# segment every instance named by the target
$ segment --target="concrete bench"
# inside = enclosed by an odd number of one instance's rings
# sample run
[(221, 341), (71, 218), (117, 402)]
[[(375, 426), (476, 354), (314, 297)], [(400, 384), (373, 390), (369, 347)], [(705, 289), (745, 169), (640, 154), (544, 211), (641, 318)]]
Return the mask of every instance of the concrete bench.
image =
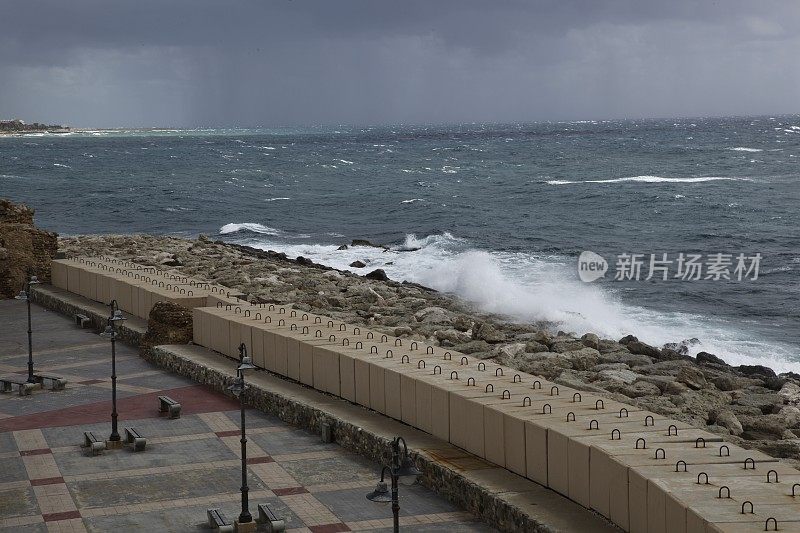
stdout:
[(30, 395), (33, 389), (37, 387), (37, 384), (29, 383), (26, 381), (13, 378), (0, 378), (0, 390), (3, 392), (11, 392), (15, 384), (18, 388), (18, 392), (20, 396)]
[(35, 374), (34, 376), (42, 385), (45, 381), (49, 381), (51, 385), (51, 390), (56, 391), (64, 390), (67, 383), (67, 380), (61, 377), (41, 374)]
[(209, 527), (213, 530), (221, 532), (233, 532), (235, 527), (219, 509), (208, 509), (207, 511), (208, 523)]
[(91, 320), (88, 316), (81, 314), (75, 314), (74, 318), (77, 326), (83, 329), (87, 328), (91, 326)]
[(258, 504), (258, 517), (257, 522), (264, 525), (269, 533), (277, 533), (285, 531), (285, 523), (284, 519), (280, 518), (265, 504)]
[(106, 447), (106, 442), (100, 439), (92, 432), (84, 432), (84, 443), (83, 447), (86, 447), (91, 454), (92, 455), (97, 455), (101, 453)]
[(135, 428), (131, 427), (124, 428), (126, 439), (126, 444), (132, 444), (133, 452), (144, 451), (146, 446), (146, 440)]
[(181, 404), (171, 398), (167, 396), (158, 396), (159, 404), (159, 413), (168, 413), (169, 419), (175, 419), (180, 418), (181, 408)]

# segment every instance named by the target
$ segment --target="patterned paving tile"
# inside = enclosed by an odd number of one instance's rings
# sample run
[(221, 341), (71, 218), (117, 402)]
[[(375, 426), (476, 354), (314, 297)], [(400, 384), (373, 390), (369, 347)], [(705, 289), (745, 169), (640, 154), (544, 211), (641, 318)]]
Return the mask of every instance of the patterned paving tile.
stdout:
[(23, 487), (0, 491), (0, 519), (37, 514), (39, 513), (39, 509), (32, 487)]

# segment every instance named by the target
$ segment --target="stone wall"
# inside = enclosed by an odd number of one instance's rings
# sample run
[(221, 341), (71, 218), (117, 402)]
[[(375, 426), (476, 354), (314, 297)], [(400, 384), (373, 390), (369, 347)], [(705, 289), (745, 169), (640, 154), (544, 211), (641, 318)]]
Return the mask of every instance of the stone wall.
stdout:
[(34, 210), (21, 204), (16, 204), (4, 199), (0, 199), (0, 298), (11, 298), (21, 290), (30, 275), (36, 275), (42, 282), (49, 282), (51, 261), (57, 252), (57, 234), (38, 229), (33, 224)]

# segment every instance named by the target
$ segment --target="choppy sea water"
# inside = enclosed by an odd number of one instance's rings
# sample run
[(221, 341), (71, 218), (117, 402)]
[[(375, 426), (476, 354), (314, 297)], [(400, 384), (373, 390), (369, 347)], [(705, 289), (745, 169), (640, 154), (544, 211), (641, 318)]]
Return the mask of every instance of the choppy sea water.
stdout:
[[(218, 235), (226, 240), (301, 256), (342, 269), (359, 259), (395, 278), (414, 281), (467, 298), (482, 310), (503, 313), (520, 320), (552, 320), (568, 331), (592, 331), (615, 339), (631, 332), (654, 345), (697, 337), (693, 352), (708, 350), (735, 364), (766, 364), (778, 370), (800, 371), (800, 115), (720, 119), (682, 119), (501, 125), (409, 126), (363, 128), (148, 130), (89, 131), (51, 136), (0, 137), (0, 195), (36, 207), (38, 224), (64, 234), (134, 232)], [(758, 280), (611, 280), (616, 255), (624, 253), (660, 254), (762, 254)], [(608, 259), (612, 272), (590, 285), (579, 281), (575, 261), (582, 250), (591, 250)], [(364, 247), (336, 250), (355, 237), (389, 245), (389, 251)]]

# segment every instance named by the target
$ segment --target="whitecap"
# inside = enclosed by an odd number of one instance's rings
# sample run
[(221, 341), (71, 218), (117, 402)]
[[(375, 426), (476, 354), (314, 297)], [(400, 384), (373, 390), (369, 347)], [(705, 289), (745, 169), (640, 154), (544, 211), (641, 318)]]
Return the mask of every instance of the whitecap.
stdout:
[(248, 231), (262, 234), (275, 236), (281, 234), (280, 230), (262, 225), (257, 223), (229, 223), (221, 227), (218, 234), (230, 234), (242, 231)]
[(355, 162), (342, 159), (336, 159), (336, 161), (339, 161), (345, 164), (351, 165)]
[(639, 176), (601, 180), (569, 181), (571, 180), (552, 180), (545, 182), (550, 185), (564, 185), (569, 184), (592, 183), (604, 184), (615, 183), (635, 182), (642, 183), (698, 183), (714, 181), (722, 181), (726, 180), (733, 181), (752, 181), (747, 178), (725, 177), (698, 177), (676, 178), (644, 175), (646, 176)]
[(268, 202), (269, 202), (285, 200), (290, 200), (290, 197), (275, 197), (271, 198), (268, 198), (263, 201)]
[(403, 204), (408, 204), (416, 202), (424, 201), (424, 199), (420, 198), (413, 198), (415, 199), (410, 199), (401, 201), (400, 203)]
[(736, 147), (732, 148), (727, 149), (733, 151), (746, 152), (761, 152), (764, 150), (762, 149), (757, 148), (741, 147)]
[(54, 167), (67, 168), (73, 168), (70, 166), (65, 164), (55, 163), (53, 165)]

